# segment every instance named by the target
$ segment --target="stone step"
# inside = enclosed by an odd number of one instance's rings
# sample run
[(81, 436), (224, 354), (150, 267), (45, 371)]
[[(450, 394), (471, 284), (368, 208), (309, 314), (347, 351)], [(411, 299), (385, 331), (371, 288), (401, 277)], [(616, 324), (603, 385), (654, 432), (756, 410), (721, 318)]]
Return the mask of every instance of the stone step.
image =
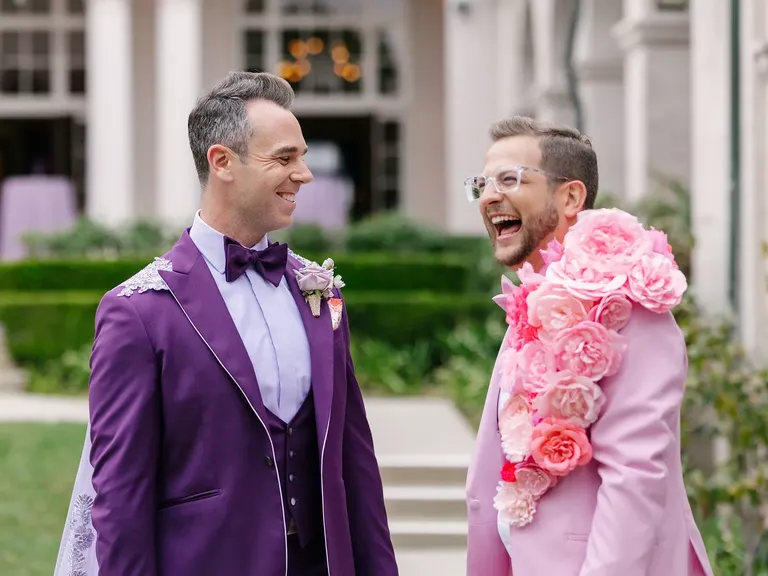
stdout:
[(396, 551), (399, 572), (399, 576), (430, 576), (434, 575), (445, 576), (466, 576), (466, 551), (460, 548), (443, 547), (445, 548), (419, 550), (405, 549)]
[(393, 486), (384, 485), (384, 494), (388, 518), (392, 521), (408, 520), (449, 521), (466, 522), (467, 513), (464, 487), (440, 486), (431, 487)]
[(463, 521), (398, 520), (391, 520), (389, 524), (392, 542), (397, 551), (409, 550), (442, 549), (450, 548), (455, 549), (465, 549), (467, 541), (467, 523)]
[(465, 486), (467, 470), (469, 465), (469, 456), (461, 455), (435, 455), (431, 456), (403, 454), (387, 454), (377, 457), (384, 486), (403, 486), (452, 487)]

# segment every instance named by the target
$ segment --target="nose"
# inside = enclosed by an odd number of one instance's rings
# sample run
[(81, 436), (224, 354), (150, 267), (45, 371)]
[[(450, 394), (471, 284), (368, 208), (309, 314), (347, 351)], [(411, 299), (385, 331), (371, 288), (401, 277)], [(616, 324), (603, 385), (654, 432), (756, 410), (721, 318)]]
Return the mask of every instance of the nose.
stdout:
[(292, 173), (291, 178), (292, 181), (301, 183), (302, 184), (306, 184), (312, 182), (314, 178), (312, 173), (309, 169), (304, 162), (302, 162), (299, 169)]
[(481, 206), (486, 206), (493, 203), (501, 202), (503, 199), (503, 194), (499, 191), (494, 178), (488, 178), (479, 199)]

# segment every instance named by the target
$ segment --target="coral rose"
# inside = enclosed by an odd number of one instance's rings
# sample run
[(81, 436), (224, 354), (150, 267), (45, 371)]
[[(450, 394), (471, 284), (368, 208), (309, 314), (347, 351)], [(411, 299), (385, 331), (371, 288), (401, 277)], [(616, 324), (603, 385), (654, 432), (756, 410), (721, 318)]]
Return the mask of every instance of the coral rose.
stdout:
[(684, 274), (678, 269), (674, 263), (661, 254), (653, 253), (640, 258), (629, 274), (628, 290), (631, 298), (652, 312), (661, 313), (667, 312), (679, 304), (687, 288), (687, 281)]
[(524, 464), (517, 469), (515, 473), (515, 478), (519, 489), (524, 492), (530, 494), (535, 498), (539, 498), (554, 484), (555, 478), (545, 470), (533, 464)]
[(596, 381), (616, 373), (620, 365), (621, 359), (626, 347), (625, 339), (615, 331), (610, 331), (601, 324), (587, 320), (573, 327), (562, 331), (553, 339), (552, 347), (557, 369), (561, 371), (569, 371), (575, 374)]
[(586, 464), (592, 459), (592, 448), (587, 437), (586, 432), (582, 427), (565, 421), (549, 418), (539, 423), (533, 431), (531, 450), (534, 461), (542, 468), (555, 476), (565, 476), (578, 467)]

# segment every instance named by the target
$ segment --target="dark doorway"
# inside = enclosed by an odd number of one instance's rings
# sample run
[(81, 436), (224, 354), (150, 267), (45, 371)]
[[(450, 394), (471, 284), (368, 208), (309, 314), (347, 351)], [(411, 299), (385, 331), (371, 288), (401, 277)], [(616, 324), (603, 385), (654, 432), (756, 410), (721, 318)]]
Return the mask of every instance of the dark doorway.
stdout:
[(350, 216), (350, 220), (357, 220), (377, 211), (382, 208), (377, 198), (375, 150), (376, 118), (370, 115), (355, 117), (324, 117), (302, 116), (298, 117), (307, 143), (316, 142), (331, 142), (339, 148), (342, 157), (343, 169), (353, 182), (355, 190)]
[(10, 176), (41, 174), (66, 176), (72, 180), (76, 190), (78, 209), (82, 210), (84, 195), (84, 128), (83, 124), (70, 117), (63, 118), (29, 119), (0, 119), (0, 181)]

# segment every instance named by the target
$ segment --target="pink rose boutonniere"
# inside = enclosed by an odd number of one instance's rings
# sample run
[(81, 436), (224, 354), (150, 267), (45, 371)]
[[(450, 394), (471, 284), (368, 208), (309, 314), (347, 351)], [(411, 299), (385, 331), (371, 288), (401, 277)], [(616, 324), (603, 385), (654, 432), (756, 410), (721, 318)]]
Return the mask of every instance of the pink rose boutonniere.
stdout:
[(503, 295), (494, 299), (506, 309), (506, 320), (510, 327), (510, 348), (500, 356), (500, 389), (510, 395), (499, 411), (499, 433), (505, 460), (494, 503), (501, 519), (517, 528), (534, 521), (538, 500), (557, 485), (557, 481), (591, 462), (593, 453), (587, 430), (599, 419), (607, 401), (601, 385), (604, 379), (615, 375), (620, 369), (627, 342), (620, 333), (629, 323), (636, 305), (657, 313), (665, 313), (678, 304), (687, 288), (687, 282), (675, 263), (672, 251), (663, 232), (645, 229), (635, 217), (616, 209), (585, 211), (560, 244), (555, 239), (542, 253), (545, 274), (536, 273), (528, 263), (518, 270), (519, 287), (507, 279), (502, 281)]

